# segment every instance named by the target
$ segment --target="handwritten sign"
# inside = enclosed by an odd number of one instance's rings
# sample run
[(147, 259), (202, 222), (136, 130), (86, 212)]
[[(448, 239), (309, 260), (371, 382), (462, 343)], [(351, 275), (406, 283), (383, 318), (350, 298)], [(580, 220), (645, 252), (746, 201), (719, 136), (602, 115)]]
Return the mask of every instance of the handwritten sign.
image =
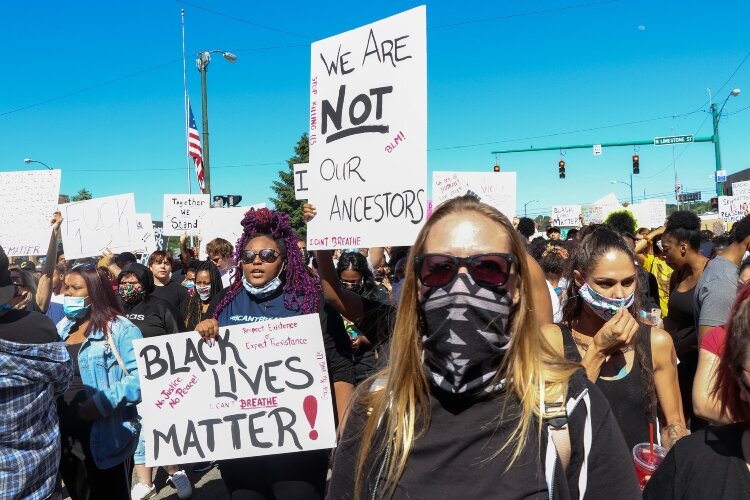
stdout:
[(746, 195), (741, 196), (719, 196), (718, 202), (719, 208), (719, 216), (723, 222), (736, 222), (748, 215), (750, 215), (750, 196)]
[(152, 223), (153, 227), (156, 246), (156, 249), (160, 251), (165, 251), (167, 248), (167, 242), (168, 238), (164, 238), (163, 231), (163, 221), (153, 221)]
[(0, 185), (4, 189), (0, 198), (0, 244), (8, 256), (46, 255), (51, 236), (50, 220), (57, 208), (61, 174), (61, 170), (35, 170), (33, 171), (7, 172), (0, 173)]
[(137, 222), (135, 210), (134, 195), (130, 193), (65, 204), (58, 206), (64, 219), (61, 226), (61, 234), (67, 259), (74, 259), (101, 255), (106, 248), (114, 253), (131, 252), (143, 244), (138, 238)]
[(148, 254), (149, 255), (157, 250), (156, 239), (152, 220), (150, 212), (143, 214), (136, 214), (136, 228), (138, 232), (137, 238), (140, 242), (140, 246), (134, 249), (134, 253)]
[(552, 207), (551, 222), (552, 226), (565, 227), (580, 227), (581, 205), (560, 205)]
[(649, 228), (657, 228), (665, 224), (666, 216), (666, 202), (662, 199), (651, 199), (628, 206), (627, 208), (635, 217), (638, 226)]
[(293, 169), (295, 192), (295, 200), (308, 200), (307, 174), (309, 169), (309, 163), (305, 163), (303, 164), (294, 164)]
[(310, 167), (308, 177), (311, 203), (316, 206), (318, 214), (308, 225), (308, 249), (411, 245), (426, 217), (426, 112), (427, 108), (426, 67), (426, 8), (421, 6), (397, 15), (312, 44), (311, 49), (310, 116)]
[(335, 447), (335, 434), (331, 387), (318, 314), (314, 314), (221, 328), (213, 346), (209, 347), (196, 332), (191, 332), (134, 340), (143, 402), (139, 406), (146, 446), (146, 466), (152, 466), (266, 455)]
[(621, 210), (622, 206), (614, 193), (609, 193), (609, 194), (601, 198), (590, 204), (581, 205), (581, 213), (583, 217), (583, 222), (585, 225), (592, 224), (602, 224), (609, 214), (614, 211)]
[(205, 194), (164, 194), (163, 217), (164, 226), (163, 231), (164, 236), (180, 236), (184, 234), (191, 236), (195, 236), (200, 234), (202, 224), (205, 216), (210, 207), (209, 195)]
[(216, 238), (220, 238), (227, 239), (233, 246), (242, 234), (243, 230), (241, 222), (245, 215), (251, 208), (258, 209), (267, 207), (265, 203), (249, 206), (225, 208), (211, 208), (207, 213), (205, 217), (205, 223), (201, 235), (199, 254), (207, 259), (206, 250), (207, 243)]
[(435, 209), (443, 202), (453, 198), (467, 194), (472, 194), (484, 203), (491, 205), (500, 211), (511, 221), (515, 216), (516, 196), (516, 172), (510, 172), (452, 172), (434, 171), (433, 175), (432, 190), (432, 202)]
[(750, 195), (750, 181), (742, 181), (738, 182), (732, 182), (732, 192), (733, 196), (737, 196)]

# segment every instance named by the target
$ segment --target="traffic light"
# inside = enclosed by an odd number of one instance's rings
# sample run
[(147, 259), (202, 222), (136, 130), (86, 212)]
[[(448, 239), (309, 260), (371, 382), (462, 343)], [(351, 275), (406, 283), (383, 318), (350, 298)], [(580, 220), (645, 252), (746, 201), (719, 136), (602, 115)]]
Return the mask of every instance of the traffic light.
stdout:
[(242, 195), (228, 195), (227, 198), (227, 206), (230, 207), (234, 207), (238, 205), (242, 199)]
[(564, 160), (560, 160), (559, 163), (559, 178), (561, 179), (565, 179), (565, 164)]
[(633, 168), (633, 174), (639, 174), (640, 170), (639, 169), (639, 155), (636, 154), (632, 156)]
[(718, 211), (718, 197), (712, 197), (710, 200), (710, 205), (712, 210)]
[(494, 166), (493, 170), (495, 173), (499, 173), (500, 172), (500, 168), (499, 164), (496, 163)]

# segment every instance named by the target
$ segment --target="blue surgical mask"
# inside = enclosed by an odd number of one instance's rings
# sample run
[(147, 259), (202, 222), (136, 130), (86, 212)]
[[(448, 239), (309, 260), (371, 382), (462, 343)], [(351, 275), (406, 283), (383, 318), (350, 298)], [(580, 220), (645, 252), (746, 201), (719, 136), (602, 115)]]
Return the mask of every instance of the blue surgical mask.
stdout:
[(600, 294), (591, 288), (587, 282), (579, 290), (579, 294), (585, 303), (590, 307), (593, 312), (606, 321), (610, 320), (621, 308), (628, 308), (633, 304), (635, 296), (633, 291), (628, 297), (622, 298), (609, 298)]
[(89, 305), (85, 305), (85, 300), (89, 297), (73, 297), (65, 296), (63, 303), (63, 310), (66, 317), (73, 319), (83, 317), (89, 309)]
[(242, 277), (242, 282), (245, 289), (252, 295), (260, 299), (267, 297), (277, 290), (282, 284), (280, 276), (284, 269), (284, 265), (282, 265), (277, 276), (261, 287), (256, 287), (249, 283), (244, 275)]

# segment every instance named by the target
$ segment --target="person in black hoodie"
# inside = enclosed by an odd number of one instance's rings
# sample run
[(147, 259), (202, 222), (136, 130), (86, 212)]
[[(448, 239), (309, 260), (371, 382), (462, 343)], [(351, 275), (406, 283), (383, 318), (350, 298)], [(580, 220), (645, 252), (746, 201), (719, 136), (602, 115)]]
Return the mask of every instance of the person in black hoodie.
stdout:
[[(144, 338), (176, 333), (181, 331), (176, 312), (166, 301), (152, 295), (155, 289), (153, 273), (146, 267), (137, 263), (130, 263), (124, 267), (118, 277), (118, 291), (123, 307), (124, 315), (140, 329)], [(152, 480), (153, 468), (145, 466), (145, 449), (144, 436), (141, 434), (134, 458), (135, 470), (138, 481), (132, 488), (131, 495), (133, 499), (150, 498), (155, 492), (155, 487)], [(186, 473), (174, 465), (165, 467), (170, 476), (171, 481), (177, 489), (179, 498), (188, 498), (193, 491)]]
[(169, 303), (177, 312), (178, 322), (182, 324), (187, 314), (187, 309), (190, 295), (186, 288), (177, 282), (171, 281), (170, 277), (172, 273), (173, 261), (171, 255), (164, 251), (155, 251), (150, 256), (148, 260), (148, 267), (153, 274), (154, 283), (155, 287), (152, 294)]

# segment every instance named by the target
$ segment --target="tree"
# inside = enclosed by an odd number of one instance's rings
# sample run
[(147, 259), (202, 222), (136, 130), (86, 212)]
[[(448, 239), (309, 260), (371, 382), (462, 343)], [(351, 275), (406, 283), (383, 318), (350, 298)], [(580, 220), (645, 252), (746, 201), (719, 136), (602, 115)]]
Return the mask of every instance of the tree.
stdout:
[(295, 200), (294, 178), (293, 165), (299, 163), (307, 163), (309, 159), (309, 147), (308, 134), (304, 132), (294, 148), (295, 155), (287, 160), (288, 168), (278, 172), (279, 176), (279, 180), (274, 180), (272, 188), (276, 194), (276, 198), (270, 198), (274, 205), (275, 210), (289, 214), (291, 226), (298, 235), (302, 237), (306, 237), (306, 225), (303, 219), (303, 208), (304, 200)]
[(75, 202), (81, 201), (88, 200), (92, 199), (93, 197), (92, 193), (85, 188), (81, 188), (76, 195), (72, 197), (72, 201)]

